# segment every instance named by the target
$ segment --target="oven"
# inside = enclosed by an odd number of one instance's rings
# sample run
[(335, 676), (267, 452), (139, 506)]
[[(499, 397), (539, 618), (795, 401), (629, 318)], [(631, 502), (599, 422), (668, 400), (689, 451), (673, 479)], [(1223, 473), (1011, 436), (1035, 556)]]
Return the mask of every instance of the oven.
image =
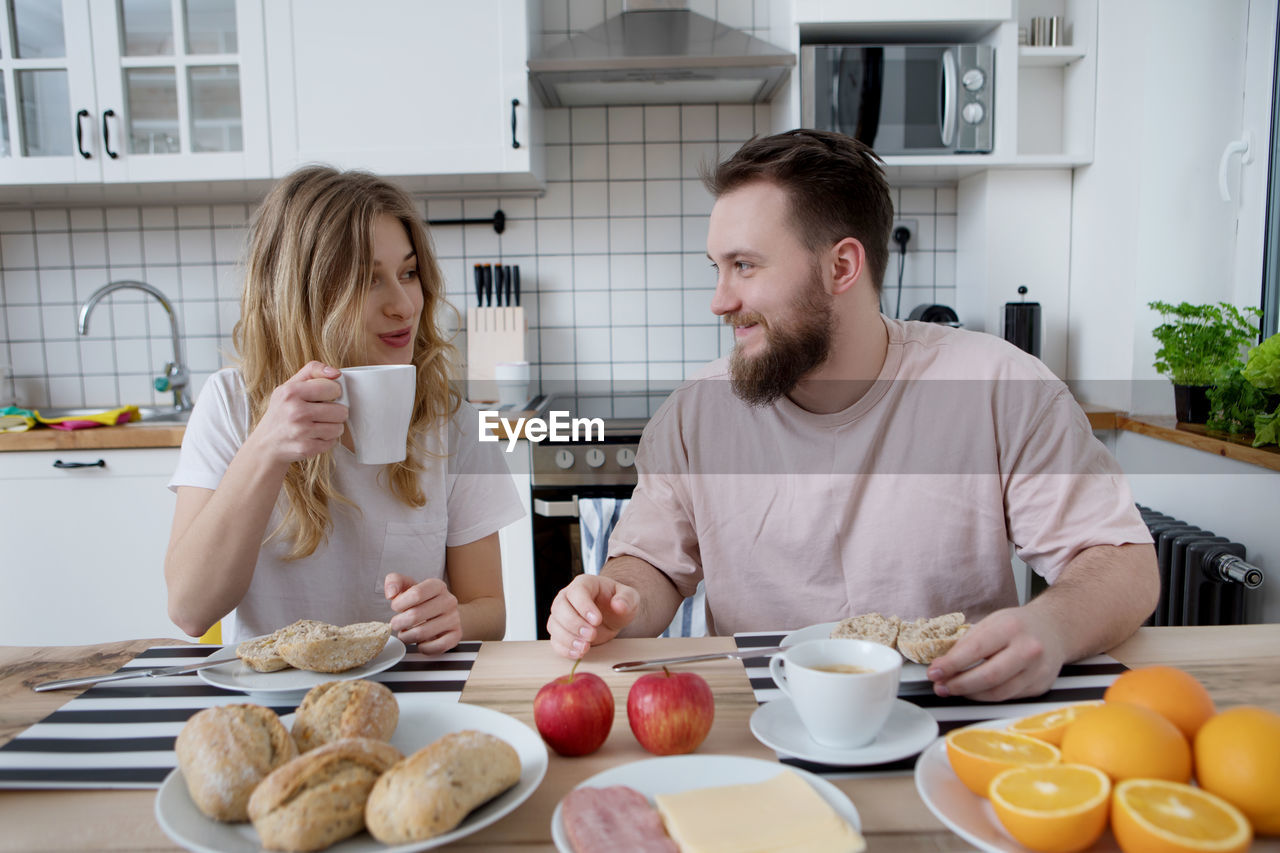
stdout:
[[(572, 417), (600, 417), (603, 424), (603, 440), (587, 440), (585, 435), (567, 442), (535, 441), (531, 447), (531, 493), (536, 628), (538, 639), (548, 639), (546, 624), (555, 595), (577, 575), (593, 567), (584, 566), (582, 521), (586, 502), (608, 505), (598, 499), (629, 500), (637, 480), (635, 457), (650, 406), (656, 407), (662, 399), (642, 391), (634, 394), (588, 395), (551, 395), (536, 403), (540, 418), (544, 412), (565, 411)], [(599, 549), (606, 549), (610, 525), (600, 529), (598, 521), (594, 534), (600, 539)], [(629, 411), (646, 413), (635, 417), (618, 416)]]

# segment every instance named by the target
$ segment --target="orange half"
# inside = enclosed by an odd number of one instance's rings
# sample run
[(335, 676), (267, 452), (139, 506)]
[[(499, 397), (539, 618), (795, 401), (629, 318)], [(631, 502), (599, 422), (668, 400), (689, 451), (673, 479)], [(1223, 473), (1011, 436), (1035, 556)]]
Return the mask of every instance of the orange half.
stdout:
[(1060, 753), (1056, 746), (1026, 735), (985, 728), (967, 727), (951, 731), (945, 739), (948, 756), (952, 769), (969, 790), (982, 797), (986, 797), (992, 780), (1003, 771), (1016, 767), (1050, 765), (1060, 762)]
[(1028, 848), (1043, 853), (1075, 853), (1092, 845), (1106, 829), (1111, 791), (1110, 777), (1096, 768), (1082, 765), (1061, 764), (1014, 768), (1000, 773), (992, 782), (989, 790), (992, 807), (1001, 823), (1014, 838)]
[(1112, 829), (1123, 851), (1159, 851), (1163, 853), (1235, 853), (1249, 849), (1252, 838), (1252, 826), (1241, 812), (1222, 798), (1190, 785), (1155, 779), (1129, 779), (1116, 784), (1112, 797)]
[(1073, 704), (1017, 720), (1006, 729), (1011, 732), (1028, 735), (1060, 747), (1064, 732), (1082, 711), (1102, 704), (1101, 700)]

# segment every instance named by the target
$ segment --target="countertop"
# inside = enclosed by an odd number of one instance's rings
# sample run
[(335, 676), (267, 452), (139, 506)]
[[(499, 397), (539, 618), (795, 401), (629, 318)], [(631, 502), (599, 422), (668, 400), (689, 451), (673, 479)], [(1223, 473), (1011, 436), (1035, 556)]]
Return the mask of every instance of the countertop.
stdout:
[[(0, 790), (0, 825), (6, 826), (0, 849), (30, 851), (130, 850), (165, 851), (177, 849), (155, 823), (153, 790), (58, 791)], [(1204, 683), (1220, 708), (1254, 703), (1280, 712), (1280, 684), (1273, 676), (1280, 668), (1280, 625), (1247, 626), (1142, 628), (1110, 653), (1130, 666), (1164, 663), (1182, 667)], [(35, 694), (27, 685), (50, 678), (108, 673), (147, 647), (173, 641), (139, 640), (88, 647), (0, 648), (0, 744), (56, 709), (75, 695), (74, 690)], [(598, 752), (582, 758), (563, 758), (551, 753), (548, 774), (530, 799), (504, 819), (446, 849), (533, 853), (551, 853), (550, 816), (560, 797), (583, 780), (610, 767), (650, 757), (633, 739), (620, 706), (609, 738)], [(926, 808), (916, 791), (911, 773), (830, 780), (853, 800), (861, 814), (869, 849), (879, 852), (972, 850), (970, 846), (947, 830)], [(483, 643), (460, 701), (494, 708), (532, 726), (532, 700), (540, 686), (565, 672), (567, 662), (553, 654), (547, 641)], [(716, 661), (691, 665), (710, 682), (716, 697), (716, 723), (699, 753), (740, 755), (769, 760), (777, 758), (750, 733), (749, 718), (758, 705), (741, 661)], [(733, 638), (616, 640), (594, 651), (581, 668), (601, 675), (622, 696), (637, 674), (611, 672), (609, 665), (622, 660), (734, 649)], [(1280, 839), (1259, 839), (1252, 850), (1279, 851)]]

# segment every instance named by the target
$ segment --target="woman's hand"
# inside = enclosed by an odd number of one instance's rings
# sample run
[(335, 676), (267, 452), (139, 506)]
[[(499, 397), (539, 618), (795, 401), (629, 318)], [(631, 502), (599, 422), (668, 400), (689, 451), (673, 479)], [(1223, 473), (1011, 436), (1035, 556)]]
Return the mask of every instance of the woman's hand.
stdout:
[(272, 460), (285, 464), (313, 457), (332, 449), (343, 435), (348, 414), (347, 406), (334, 402), (341, 396), (342, 388), (336, 380), (340, 373), (338, 369), (313, 360), (272, 392), (267, 410), (247, 441), (259, 445)]
[(456, 646), (462, 640), (462, 628), (457, 599), (450, 591), (443, 580), (430, 578), (416, 584), (412, 579), (397, 573), (390, 573), (384, 581), (384, 592), (396, 614), (389, 623), (401, 640), (407, 643), (414, 642), (418, 644), (418, 650), (425, 654), (440, 654)]

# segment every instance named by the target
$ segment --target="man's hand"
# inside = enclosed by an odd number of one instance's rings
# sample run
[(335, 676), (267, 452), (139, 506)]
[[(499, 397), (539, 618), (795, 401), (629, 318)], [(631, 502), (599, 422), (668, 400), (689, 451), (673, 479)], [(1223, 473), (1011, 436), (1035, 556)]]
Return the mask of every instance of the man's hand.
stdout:
[(390, 621), (391, 627), (405, 643), (415, 642), (423, 654), (440, 654), (456, 646), (463, 636), (457, 598), (448, 590), (444, 580), (430, 578), (415, 584), (412, 579), (397, 573), (390, 573), (384, 581), (384, 594), (397, 614)]
[(963, 696), (982, 701), (1003, 701), (1007, 699), (1040, 695), (1051, 687), (1065, 661), (1065, 646), (1051, 625), (1023, 606), (996, 611), (980, 621), (957, 641), (952, 649), (929, 665), (928, 676), (934, 683), (935, 693), (940, 696)]
[(570, 659), (580, 659), (590, 646), (604, 643), (612, 639), (635, 618), (640, 602), (640, 594), (636, 589), (605, 576), (584, 574), (578, 576), (558, 593), (552, 605), (547, 625), (552, 645), (556, 652)]

